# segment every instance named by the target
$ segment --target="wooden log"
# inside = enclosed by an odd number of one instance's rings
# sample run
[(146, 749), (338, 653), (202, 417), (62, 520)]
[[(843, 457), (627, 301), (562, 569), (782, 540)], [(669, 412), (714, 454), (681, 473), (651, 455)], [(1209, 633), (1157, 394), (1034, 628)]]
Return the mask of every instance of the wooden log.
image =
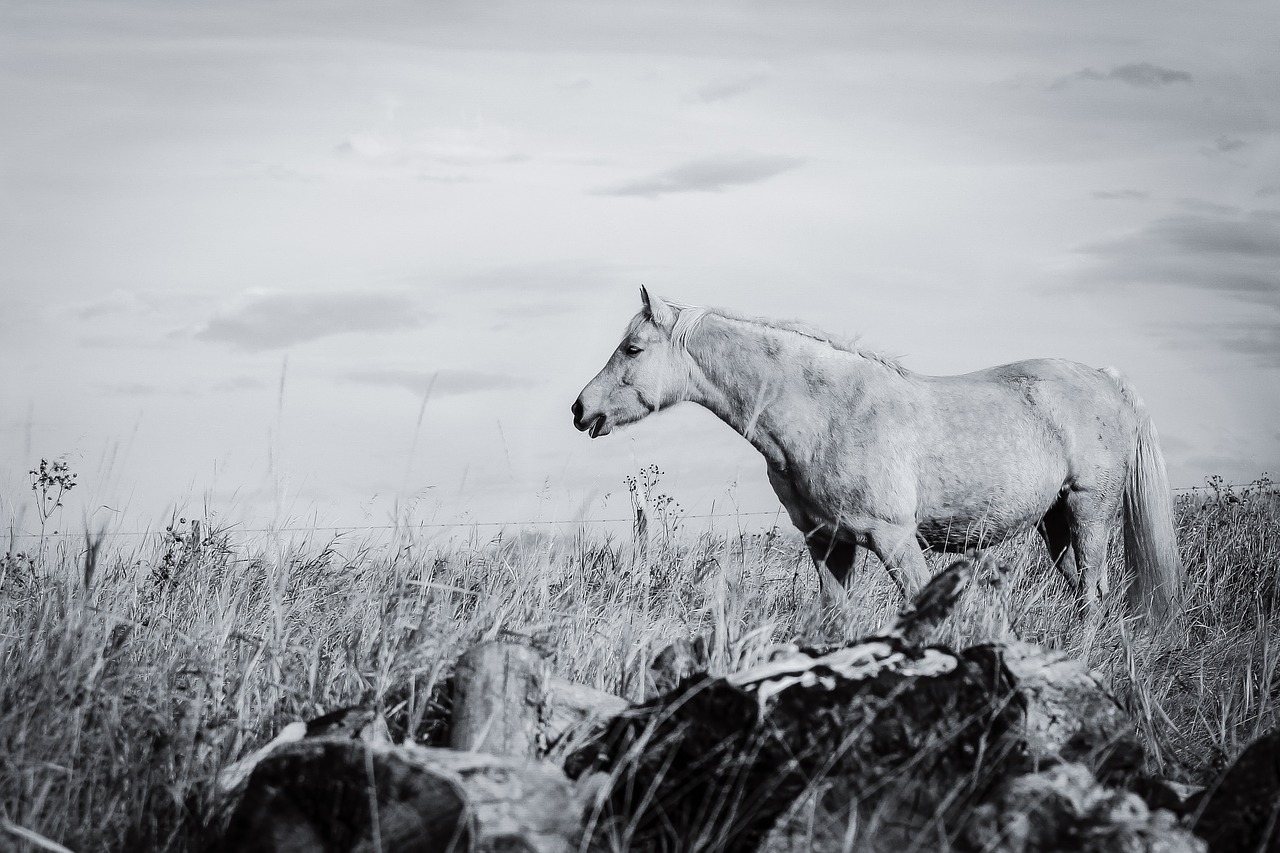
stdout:
[[(941, 573), (899, 614), (888, 634), (841, 647), (779, 649), (769, 661), (725, 678), (690, 677), (688, 663), (698, 664), (689, 641), (673, 645), (655, 660), (654, 671), (664, 675), (675, 661), (677, 688), (617, 717), (605, 736), (574, 753), (567, 765), (572, 774), (591, 768), (612, 770), (614, 788), (607, 801), (605, 820), (629, 827), (628, 842), (641, 849), (686, 841), (690, 837), (715, 837), (728, 849), (803, 849), (814, 844), (813, 828), (820, 825), (835, 848), (855, 842), (862, 849), (890, 849), (932, 832), (934, 846), (945, 847), (962, 837), (965, 813), (1005, 779), (1067, 761), (1083, 762), (1112, 781), (1128, 779), (1141, 768), (1143, 756), (1132, 721), (1096, 675), (1079, 662), (1028, 644), (986, 645), (960, 651), (921, 645), (944, 620), (983, 564), (964, 558)], [(806, 823), (807, 839), (788, 848), (798, 835), (795, 820)], [(856, 839), (845, 834), (849, 826), (859, 827)], [(782, 816), (785, 826), (769, 829)]]
[(590, 770), (611, 770), (611, 788), (598, 819), (599, 832), (615, 834), (626, 849), (645, 850), (705, 845), (731, 851), (757, 850), (776, 821), (796, 800), (830, 779), (840, 786), (839, 801), (856, 804), (862, 850), (869, 841), (900, 844), (931, 832), (943, 847), (955, 835), (957, 818), (1010, 766), (1019, 766), (1018, 738), (1012, 735), (1022, 716), (1012, 682), (996, 651), (986, 646), (958, 652), (936, 647), (917, 649), (895, 637), (871, 639), (818, 657), (799, 652), (724, 678), (686, 679), (674, 693), (631, 709), (614, 720), (606, 735), (573, 755), (566, 766), (572, 776)]
[(591, 733), (595, 728), (630, 705), (621, 697), (553, 675), (545, 657), (530, 647), (504, 643), (484, 643), (460, 657), (454, 677), (453, 717), (450, 729), (450, 746), (461, 751), (478, 751), (501, 755), (540, 757), (556, 746), (563, 753), (575, 739)]
[(539, 720), (539, 756), (553, 752), (562, 757), (596, 734), (615, 716), (626, 710), (631, 705), (628, 701), (613, 694), (554, 675), (548, 681)]
[[(960, 651), (923, 645), (974, 574), (971, 562), (961, 560), (902, 612), (891, 633), (839, 648), (781, 650), (766, 662), (721, 679), (694, 672), (706, 662), (696, 643), (685, 643), (656, 674), (675, 688), (639, 706), (554, 676), (543, 657), (528, 647), (488, 643), (466, 653), (456, 671), (452, 741), (460, 752), (330, 738), (286, 742), (298, 732), (255, 754), (233, 775), (241, 789), (223, 848), (268, 851), (471, 849), (566, 850), (575, 843), (627, 849), (819, 850), (944, 849), (1002, 842), (1004, 830), (1022, 821), (1018, 797), (1057, 796), (1069, 804), (1079, 802), (1081, 779), (1050, 772), (1066, 758), (1090, 762), (1088, 790), (1132, 818), (1132, 804), (1123, 794), (1099, 794), (1093, 768), (1121, 775), (1142, 760), (1127, 718), (1099, 680), (1078, 663), (1031, 646), (980, 646)], [(585, 735), (566, 763), (573, 776), (597, 781), (574, 788), (556, 766), (529, 758)], [(1059, 821), (1067, 838), (1074, 821), (1091, 833), (1100, 827), (1097, 810)], [(795, 830), (799, 804), (808, 803), (807, 835), (778, 830), (778, 819), (790, 816), (784, 830)], [(1116, 832), (1164, 830), (1167, 819), (1158, 816)], [(987, 837), (971, 821), (980, 813), (998, 835)], [(1036, 851), (1013, 834), (1008, 850)], [(348, 713), (365, 734), (373, 731), (358, 713)], [(597, 719), (612, 714), (603, 732), (592, 735)]]
[(335, 850), (423, 853), (526, 850), (535, 853), (567, 853), (576, 848), (583, 821), (583, 798), (557, 766), (516, 758), (409, 745), (372, 744), (348, 738), (315, 738), (282, 745), (256, 765), (231, 816), (227, 829), (214, 849), (250, 853), (324, 853)]

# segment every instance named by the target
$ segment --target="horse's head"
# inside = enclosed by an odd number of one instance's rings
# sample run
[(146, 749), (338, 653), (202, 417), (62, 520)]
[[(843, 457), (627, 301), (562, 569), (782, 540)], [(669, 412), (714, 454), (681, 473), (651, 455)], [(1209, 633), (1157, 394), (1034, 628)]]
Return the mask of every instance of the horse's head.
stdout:
[(674, 340), (673, 332), (680, 310), (649, 294), (642, 286), (643, 309), (632, 320), (621, 342), (601, 370), (582, 391), (572, 407), (575, 427), (581, 431), (588, 431), (592, 438), (607, 434), (614, 428), (639, 421), (651, 413), (668, 407), (687, 398), (691, 377), (691, 361), (683, 346)]

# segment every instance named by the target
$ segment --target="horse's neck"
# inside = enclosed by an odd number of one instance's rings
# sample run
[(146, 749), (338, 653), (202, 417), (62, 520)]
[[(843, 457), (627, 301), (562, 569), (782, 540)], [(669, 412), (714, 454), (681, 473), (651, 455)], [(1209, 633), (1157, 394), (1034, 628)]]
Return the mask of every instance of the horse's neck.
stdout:
[(696, 379), (692, 401), (704, 406), (749, 440), (777, 470), (787, 470), (790, 460), (808, 456), (803, 444), (811, 431), (806, 425), (825, 423), (827, 418), (805, 375), (833, 370), (840, 363), (840, 381), (847, 386), (860, 383), (859, 369), (846, 358), (832, 358), (830, 345), (795, 333), (713, 315), (706, 316), (688, 348), (702, 375)]

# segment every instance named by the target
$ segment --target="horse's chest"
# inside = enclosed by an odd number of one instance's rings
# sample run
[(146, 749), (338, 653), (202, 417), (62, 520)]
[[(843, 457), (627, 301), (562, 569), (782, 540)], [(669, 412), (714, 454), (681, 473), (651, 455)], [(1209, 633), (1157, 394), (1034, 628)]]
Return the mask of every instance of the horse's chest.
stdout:
[(806, 520), (813, 524), (827, 524), (837, 527), (845, 526), (853, 520), (869, 517), (881, 517), (907, 510), (909, 502), (899, 494), (900, 489), (891, 483), (879, 488), (861, 478), (855, 478), (824, 470), (811, 470), (789, 476), (771, 473), (770, 478), (779, 497), (793, 518)]

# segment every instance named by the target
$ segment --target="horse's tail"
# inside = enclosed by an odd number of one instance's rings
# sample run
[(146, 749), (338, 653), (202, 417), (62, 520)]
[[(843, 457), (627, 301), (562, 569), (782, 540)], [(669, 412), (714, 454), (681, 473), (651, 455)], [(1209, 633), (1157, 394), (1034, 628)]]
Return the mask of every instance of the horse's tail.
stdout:
[(1128, 601), (1131, 612), (1145, 615), (1156, 621), (1168, 620), (1179, 615), (1182, 603), (1184, 566), (1178, 550), (1174, 525), (1172, 500), (1165, 463), (1159, 446), (1157, 432), (1143, 401), (1129, 381), (1112, 367), (1103, 371), (1115, 382), (1125, 400), (1137, 416), (1137, 432), (1133, 454), (1129, 462), (1123, 499), (1125, 556), (1126, 567), (1132, 578), (1128, 591)]

